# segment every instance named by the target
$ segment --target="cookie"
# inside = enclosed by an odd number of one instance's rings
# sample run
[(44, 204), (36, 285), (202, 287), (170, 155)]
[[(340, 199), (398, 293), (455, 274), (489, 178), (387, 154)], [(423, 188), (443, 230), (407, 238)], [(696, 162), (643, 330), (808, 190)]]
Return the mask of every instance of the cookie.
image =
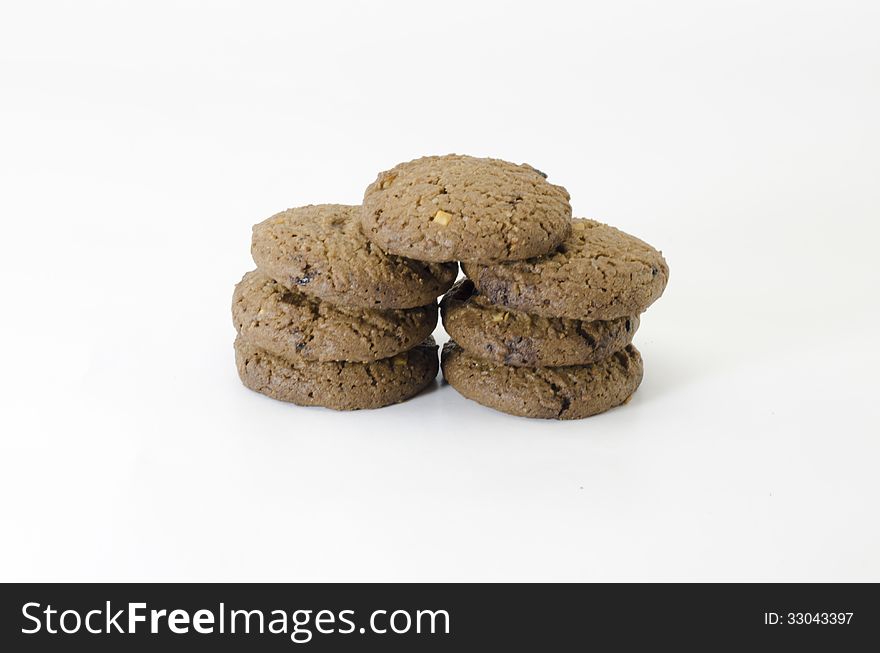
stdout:
[(415, 347), (430, 335), (437, 323), (437, 305), (433, 304), (410, 309), (360, 309), (338, 306), (285, 287), (257, 270), (245, 275), (234, 291), (232, 311), (235, 328), (244, 340), (282, 358), (290, 360), (366, 362), (386, 358)]
[(563, 241), (570, 231), (571, 210), (568, 193), (563, 187), (550, 184), (543, 173), (527, 165), (519, 165), (495, 159), (455, 155), (425, 157), (401, 164), (380, 174), (365, 192), (361, 216), (364, 234), (386, 251), (420, 260), (438, 262), (463, 260), (489, 262), (524, 259), (547, 254)]
[(288, 209), (254, 226), (252, 238), (252, 256), (260, 270), (283, 285), (336, 304), (360, 308), (410, 308), (427, 305), (445, 292), (455, 281), (458, 269), (455, 263), (438, 264), (426, 263), (387, 254), (362, 235), (359, 222), (359, 207), (327, 204)]
[(493, 265), (463, 263), (463, 270), (489, 302), (532, 314), (581, 320), (608, 320), (640, 314), (661, 295), (667, 284), (669, 269), (661, 253), (642, 241), (610, 226), (589, 219), (575, 219), (572, 224), (572, 233), (553, 254), (546, 257)]
[(403, 401), (417, 394), (435, 379), (438, 370), (437, 347), (432, 338), (412, 349), (393, 357), (367, 363), (288, 361), (246, 342), (239, 335), (234, 346), (239, 376), (246, 387), (275, 399), (306, 406), (320, 406), (340, 410), (377, 408)]
[(509, 310), (488, 303), (470, 280), (461, 280), (446, 294), (440, 304), (443, 324), (446, 331), (464, 350), (486, 360), (507, 365), (528, 367), (583, 365), (601, 360), (629, 344), (639, 325), (639, 315), (627, 316), (608, 321), (586, 321), (541, 316)]
[(552, 419), (579, 419), (600, 413), (626, 402), (640, 384), (643, 374), (642, 358), (635, 347), (630, 345), (597, 363), (583, 366), (549, 367), (536, 368), (507, 366), (480, 359), (466, 352), (451, 340), (443, 348), (441, 363), (445, 380), (462, 395), (481, 404), (512, 415)]

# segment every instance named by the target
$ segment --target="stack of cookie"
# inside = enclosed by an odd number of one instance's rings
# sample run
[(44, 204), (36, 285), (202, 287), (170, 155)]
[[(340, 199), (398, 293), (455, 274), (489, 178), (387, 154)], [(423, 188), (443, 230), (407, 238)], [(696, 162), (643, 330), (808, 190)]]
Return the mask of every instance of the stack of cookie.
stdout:
[(572, 219), (569, 193), (535, 168), (493, 159), (449, 155), (420, 158), (384, 172), (367, 188), (362, 206), (320, 205), (286, 210), (253, 227), (252, 254), (258, 269), (245, 275), (234, 291), (233, 316), (238, 335), (235, 344), (238, 371), (245, 386), (280, 400), (339, 409), (376, 408), (410, 398), (433, 380), (439, 368), (432, 333), (437, 321), (436, 298), (452, 287), (460, 260), (467, 278), (456, 284), (440, 303), (444, 325), (452, 339), (444, 348), (441, 363), (445, 380), (463, 395), (495, 409), (521, 416), (566, 419), (587, 417), (626, 402), (642, 381), (642, 358), (631, 342), (643, 311), (664, 292), (669, 270), (660, 252), (638, 239), (594, 220)]
[(239, 376), (247, 387), (274, 398), (302, 405), (316, 405), (345, 410), (380, 407), (408, 399), (434, 380), (438, 370), (437, 347), (430, 335), (437, 324), (437, 298), (452, 286), (458, 271), (457, 263), (420, 262), (386, 253), (364, 237), (360, 227), (360, 206), (318, 205), (286, 210), (253, 227), (252, 253), (257, 269), (246, 274), (234, 290), (233, 319), (238, 334), (234, 345)]
[(387, 252), (434, 264), (459, 260), (468, 279), (458, 283), (440, 304), (444, 325), (452, 339), (444, 348), (441, 362), (445, 379), (461, 394), (482, 404), (518, 416), (565, 419), (585, 418), (626, 402), (639, 385), (643, 375), (642, 358), (631, 342), (642, 312), (664, 292), (669, 270), (661, 254), (645, 243), (614, 228), (589, 219), (572, 219), (567, 190), (549, 183), (545, 175), (531, 166), (454, 155), (417, 159), (382, 173), (366, 191), (361, 216), (364, 235)]

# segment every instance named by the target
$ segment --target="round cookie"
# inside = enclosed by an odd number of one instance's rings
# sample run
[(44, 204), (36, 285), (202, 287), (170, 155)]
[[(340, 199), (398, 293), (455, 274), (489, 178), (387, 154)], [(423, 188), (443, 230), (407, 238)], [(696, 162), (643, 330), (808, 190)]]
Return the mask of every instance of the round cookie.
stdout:
[(325, 204), (288, 209), (254, 226), (251, 253), (259, 269), (285, 286), (334, 303), (359, 308), (411, 308), (431, 303), (452, 285), (457, 275), (456, 263), (439, 264), (425, 263), (387, 254), (368, 240), (361, 231), (359, 221), (359, 207)]
[(640, 384), (643, 374), (643, 366), (641, 356), (634, 346), (630, 345), (597, 363), (581, 366), (531, 368), (502, 365), (477, 358), (467, 353), (452, 340), (443, 347), (441, 363), (445, 380), (462, 395), (481, 404), (506, 413), (520, 416), (553, 419), (579, 419), (600, 413), (626, 402)]
[(390, 358), (366, 363), (286, 361), (244, 341), (238, 336), (234, 346), (239, 376), (246, 387), (275, 399), (306, 406), (320, 406), (340, 410), (377, 408), (403, 401), (417, 394), (435, 379), (438, 370), (437, 347), (432, 338), (410, 350)]
[(366, 362), (386, 358), (415, 347), (430, 335), (437, 323), (437, 304), (408, 309), (360, 309), (337, 306), (295, 290), (290, 290), (257, 270), (246, 274), (234, 289), (232, 311), (234, 325), (242, 339), (270, 353), (289, 360)]
[(466, 351), (486, 360), (507, 365), (535, 367), (583, 365), (601, 360), (629, 344), (639, 325), (639, 315), (623, 317), (608, 321), (586, 321), (541, 316), (509, 310), (490, 304), (475, 287), (472, 281), (464, 279), (456, 283), (440, 303), (443, 324), (449, 336)]
[(546, 257), (489, 266), (475, 263), (463, 263), (464, 272), (475, 284), (487, 301), (520, 311), (538, 315), (585, 320), (607, 320), (639, 314), (649, 307), (662, 293), (667, 283), (669, 270), (663, 255), (646, 243), (617, 229), (593, 220), (575, 219), (572, 223), (572, 233), (553, 254)]
[(571, 208), (567, 190), (546, 181), (546, 175), (528, 165), (519, 165), (500, 160), (457, 155), (425, 157), (401, 164), (380, 174), (365, 192), (361, 215), (364, 234), (386, 251), (420, 260), (438, 262), (464, 260), (491, 262), (525, 259), (550, 253), (570, 232)]

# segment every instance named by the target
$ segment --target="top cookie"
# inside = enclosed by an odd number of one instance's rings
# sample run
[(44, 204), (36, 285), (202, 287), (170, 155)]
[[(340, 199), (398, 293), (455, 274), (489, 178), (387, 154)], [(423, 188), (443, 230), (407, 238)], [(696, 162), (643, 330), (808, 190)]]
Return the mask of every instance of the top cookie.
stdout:
[(458, 266), (454, 263), (439, 264), (425, 263), (387, 254), (363, 236), (358, 219), (359, 207), (342, 205), (324, 204), (288, 209), (254, 226), (251, 251), (254, 260), (260, 270), (283, 285), (340, 305), (361, 308), (410, 308), (430, 304), (454, 283)]
[(547, 254), (563, 241), (570, 231), (571, 211), (568, 192), (562, 187), (548, 183), (544, 174), (528, 165), (518, 165), (499, 160), (458, 155), (425, 157), (401, 164), (380, 174), (365, 192), (361, 216), (364, 234), (388, 252), (421, 260), (438, 262), (459, 260), (487, 262), (518, 260)]
[(610, 320), (643, 312), (662, 294), (668, 279), (669, 269), (661, 253), (642, 241), (607, 225), (589, 219), (575, 219), (572, 224), (572, 233), (551, 256), (524, 261), (487, 265), (468, 263), (463, 264), (463, 270), (489, 302), (537, 315), (585, 320)]

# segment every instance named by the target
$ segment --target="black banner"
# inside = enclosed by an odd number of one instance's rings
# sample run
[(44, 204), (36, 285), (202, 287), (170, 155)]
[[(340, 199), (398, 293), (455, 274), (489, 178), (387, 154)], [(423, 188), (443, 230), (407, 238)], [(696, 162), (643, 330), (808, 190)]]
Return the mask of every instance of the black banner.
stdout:
[(474, 650), (475, 645), (496, 650), (581, 650), (598, 645), (625, 649), (647, 643), (678, 648), (708, 650), (731, 645), (757, 645), (848, 650), (878, 644), (880, 605), (876, 585), (864, 584), (700, 584), (652, 585), (638, 584), (179, 584), (8, 584), (2, 586), (0, 647), (6, 651), (87, 650), (91, 651), (152, 650), (345, 651), (349, 650), (418, 651)]

